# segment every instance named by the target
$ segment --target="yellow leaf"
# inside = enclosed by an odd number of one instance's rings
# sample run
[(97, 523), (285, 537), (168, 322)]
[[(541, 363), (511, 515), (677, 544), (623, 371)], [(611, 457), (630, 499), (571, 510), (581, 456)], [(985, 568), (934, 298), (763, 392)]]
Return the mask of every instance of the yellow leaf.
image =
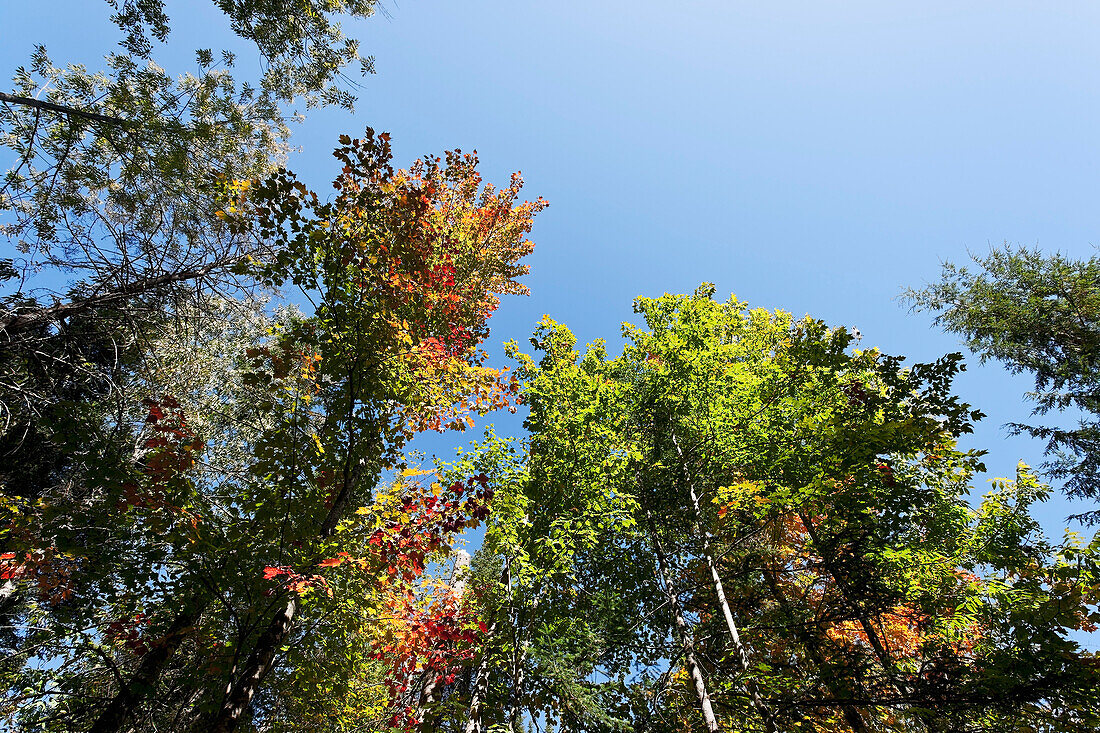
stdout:
[(400, 474), (402, 478), (422, 476), (434, 473), (434, 471), (428, 470), (424, 470), (409, 468), (403, 470)]

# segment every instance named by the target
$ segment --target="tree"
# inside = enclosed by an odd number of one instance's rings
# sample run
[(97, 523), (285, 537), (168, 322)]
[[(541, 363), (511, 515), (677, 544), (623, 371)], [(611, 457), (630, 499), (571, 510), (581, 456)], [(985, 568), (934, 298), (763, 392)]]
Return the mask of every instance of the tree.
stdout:
[[(531, 217), (544, 204), (518, 204), (519, 177), (501, 191), (482, 186), (472, 155), (423, 160), (406, 172), (390, 168), (388, 135), (343, 143), (337, 199), (325, 204), (278, 167), (285, 155), (290, 103), (353, 105), (341, 71), (359, 57), (357, 43), (342, 36), (336, 17), (370, 15), (373, 2), (218, 3), (239, 36), (254, 43), (269, 65), (256, 84), (234, 82), (232, 53), (196, 52), (200, 72), (174, 79), (148, 58), (170, 30), (162, 1), (112, 2), (128, 55), (109, 55), (106, 74), (53, 66), (42, 47), (16, 75), (16, 93), (1, 95), (0, 134), (16, 159), (0, 190), (4, 232), (20, 254), (0, 264), (0, 276), (7, 285), (0, 310), (4, 470), (3, 586), (0, 609), (5, 621), (7, 715), (29, 726), (107, 731), (142, 726), (231, 730), (249, 716), (276, 724), (308, 695), (293, 684), (316, 659), (286, 648), (320, 649), (311, 624), (331, 588), (323, 572), (351, 555), (336, 539), (356, 501), (369, 507), (382, 473), (402, 464), (402, 446), (417, 430), (465, 429), (476, 415), (505, 404), (513, 388), (477, 349), (500, 293), (519, 293)], [(481, 500), (470, 494), (432, 525), (441, 528), (431, 546), (381, 559), (359, 552), (355, 568), (404, 574), (444, 551), (450, 535), (482, 516)], [(313, 312), (267, 317), (262, 298), (289, 284), (301, 288)], [(351, 662), (334, 670), (345, 690), (364, 670)], [(439, 619), (422, 624), (408, 606), (407, 628), (441, 628)], [(386, 530), (403, 538), (411, 529), (397, 522)], [(226, 318), (244, 318), (245, 328), (226, 327)]]
[[(929, 442), (945, 428), (931, 416), (939, 414), (949, 430), (965, 430), (968, 411), (945, 394), (921, 387), (925, 379), (944, 385), (952, 363), (916, 370), (910, 378), (899, 376), (897, 360), (879, 360), (874, 352), (847, 356), (848, 333), (808, 319), (796, 323), (789, 315), (745, 310), (741, 303), (714, 304), (706, 288), (693, 296), (638, 300), (637, 305), (651, 330), (626, 329), (631, 342), (622, 358), (630, 383), (631, 423), (640, 449), (637, 494), (654, 520), (653, 535), (675, 549), (665, 583), (678, 574), (708, 578), (704, 586), (678, 583), (671, 595), (684, 597), (679, 604), (707, 621), (695, 635), (723, 640), (700, 653), (727, 672), (710, 678), (706, 696), (701, 691), (702, 663), (690, 670), (709, 729), (718, 727), (717, 714), (706, 711), (709, 702), (768, 731), (798, 723), (801, 700), (789, 700), (765, 671), (771, 664), (766, 635), (754, 630), (761, 624), (761, 558), (782, 512), (812, 523), (828, 518), (843, 528), (846, 542), (863, 542), (861, 550), (833, 546), (822, 554), (837, 566), (828, 575), (833, 587), (874, 581), (875, 569), (865, 568), (858, 580), (833, 557), (864, 556), (871, 551), (869, 529), (852, 536), (854, 527), (868, 524), (869, 507), (890, 503), (881, 488), (858, 474), (876, 456), (902, 454)], [(734, 495), (755, 486), (761, 493), (741, 506), (740, 522), (726, 524), (726, 533), (715, 533), (717, 504), (730, 486)], [(826, 705), (852, 713), (841, 679), (825, 689)], [(845, 518), (836, 502), (843, 483), (850, 485), (857, 524)], [(727, 589), (722, 571), (739, 557), (757, 556), (732, 577), (739, 582)], [(848, 598), (843, 617), (858, 618), (876, 614)], [(848, 393), (876, 394), (854, 404)], [(919, 495), (910, 488), (910, 502)]]
[(471, 685), (469, 706), (460, 711), (461, 729), (471, 733), (501, 726), (519, 732), (527, 719), (541, 719), (577, 730), (619, 727), (623, 721), (614, 708), (616, 683), (623, 678), (621, 658), (615, 659), (614, 645), (624, 626), (623, 590), (609, 587), (591, 565), (607, 561), (607, 550), (614, 552), (622, 534), (635, 522), (633, 497), (610, 489), (620, 482), (627, 465), (623, 457), (609, 456), (603, 440), (613, 438), (611, 425), (595, 417), (614, 413), (618, 387), (600, 376), (603, 365), (594, 357), (578, 362), (571, 332), (547, 320), (536, 330), (536, 339), (547, 355), (539, 365), (508, 347), (521, 363), (516, 377), (524, 383), (524, 401), (530, 412), (524, 424), (530, 435), (522, 458), (493, 436), (457, 464), (465, 471), (482, 470), (496, 489), (485, 539), (474, 561), (478, 576), (468, 592), (477, 593), (482, 616), (489, 629)]
[[(537, 719), (572, 729), (713, 730), (1001, 730), (1012, 721), (1040, 730), (1071, 730), (1093, 724), (1096, 659), (1066, 636), (1099, 620), (1095, 587), (1098, 543), (1044, 541), (1027, 509), (1047, 491), (1023, 469), (1015, 482), (1003, 482), (975, 511), (964, 500), (981, 455), (957, 451), (956, 441), (980, 415), (950, 393), (951, 378), (962, 367), (958, 355), (910, 367), (875, 350), (851, 351), (848, 330), (715, 300), (705, 286), (694, 295), (637, 300), (646, 327), (624, 326), (628, 346), (612, 360), (598, 343), (580, 355), (566, 327), (545, 320), (533, 340), (543, 359), (519, 356), (523, 393), (531, 408), (527, 455), (503, 459), (491, 442), (483, 450), (485, 465), (518, 467), (487, 472), (495, 488), (493, 523), (536, 546), (555, 538), (538, 566), (562, 562), (538, 593), (513, 580), (511, 567), (488, 557), (530, 558), (533, 554), (483, 550), (481, 580), (493, 583), (485, 613), (511, 621), (485, 649), (502, 675), (471, 690), (491, 699), (497, 725)], [(506, 672), (516, 659), (566, 661), (572, 668), (527, 666), (522, 676)], [(584, 701), (597, 701), (605, 717), (584, 713)], [(508, 701), (519, 698), (522, 714), (508, 718)], [(616, 522), (607, 502), (633, 515)], [(560, 650), (582, 648), (587, 638), (590, 651), (570, 657)], [(590, 605), (578, 600), (591, 593), (602, 600)]]
[[(1028, 373), (1035, 377), (1035, 390), (1026, 396), (1035, 403), (1034, 415), (1073, 411), (1081, 415), (1076, 426), (1013, 423), (1009, 426), (1014, 433), (1025, 433), (1045, 440), (1050, 461), (1045, 467), (1052, 477), (1063, 480), (1066, 493), (1075, 498), (1096, 499), (1100, 494), (1100, 403), (1097, 389), (1100, 366), (1100, 262), (1095, 258), (1080, 260), (1007, 246), (982, 257), (973, 256), (977, 271), (946, 263), (939, 282), (904, 293), (915, 310), (933, 310), (936, 324), (965, 338), (968, 347), (984, 360), (995, 359), (1015, 373)], [(1077, 516), (1088, 523), (1100, 522), (1100, 511), (1088, 510)]]
[[(387, 134), (346, 140), (336, 153), (343, 166), (332, 202), (324, 203), (285, 170), (264, 181), (237, 181), (228, 189), (232, 205), (221, 214), (232, 232), (257, 238), (276, 256), (240, 266), (266, 287), (295, 286), (314, 301), (310, 316), (290, 314), (267, 335), (232, 356), (235, 374), (209, 398), (236, 428), (225, 435), (198, 435), (185, 417), (192, 405), (174, 396), (151, 401), (140, 451), (126, 462), (128, 480), (109, 474), (88, 482), (83, 500), (88, 521), (125, 517), (131, 551), (118, 565), (138, 569), (107, 577), (114, 591), (106, 597), (78, 584), (73, 588), (85, 625), (53, 626), (50, 652), (70, 661), (36, 672), (49, 680), (30, 686), (40, 706), (24, 705), (21, 719), (70, 730), (117, 730), (128, 724), (231, 731), (247, 719), (279, 718), (262, 694), (264, 680), (291, 678), (295, 658), (284, 649), (319, 646), (309, 619), (326, 617), (329, 583), (321, 569), (344, 565), (340, 532), (359, 505), (370, 507), (383, 472), (402, 465), (402, 446), (418, 430), (464, 430), (475, 415), (504, 405), (514, 388), (478, 349), (500, 294), (524, 292), (515, 279), (526, 271), (518, 262), (533, 246), (525, 237), (542, 202), (519, 203), (519, 176), (502, 190), (483, 185), (471, 155), (422, 160), (404, 172), (392, 169)], [(452, 512), (435, 523), (441, 533), (430, 547), (388, 559), (364, 559), (363, 568), (390, 567), (403, 574), (426, 563), (467, 520)], [(27, 527), (16, 555), (33, 554), (42, 535), (40, 513), (32, 507), (23, 516)], [(225, 442), (232, 443), (233, 463), (199, 466), (194, 457)], [(468, 494), (461, 512), (481, 516), (476, 497)], [(59, 531), (81, 550), (80, 533), (65, 525)], [(388, 530), (407, 538), (414, 530), (401, 521)], [(71, 631), (92, 629), (74, 649)], [(359, 674), (354, 666), (336, 666), (334, 674)], [(72, 554), (83, 564), (87, 551)], [(106, 690), (113, 701), (100, 706)]]
[[(31, 497), (74, 467), (65, 455), (63, 435), (79, 431), (88, 411), (117, 392), (168, 318), (183, 308), (195, 319), (207, 293), (246, 298), (256, 294), (255, 282), (235, 268), (246, 259), (267, 256), (255, 243), (232, 235), (216, 217), (218, 181), (265, 177), (285, 160), (288, 107), (296, 100), (351, 107), (352, 96), (338, 84), (342, 68), (358, 58), (357, 43), (344, 37), (334, 17), (370, 15), (373, 2), (218, 3), (238, 35), (254, 43), (269, 65), (259, 83), (239, 83), (232, 78), (233, 54), (224, 51), (217, 65), (210, 50), (197, 51), (198, 73), (175, 78), (151, 60), (152, 40), (165, 41), (171, 28), (159, 0), (111, 0), (127, 54), (108, 54), (105, 72), (91, 73), (81, 66), (55, 67), (41, 46), (32, 55), (29, 67), (16, 69), (13, 94), (0, 93), (0, 145), (11, 151), (13, 163), (0, 184), (0, 233), (12, 244), (12, 256), (0, 258), (0, 452), (11, 467), (4, 477), (5, 492)], [(73, 400), (83, 408), (72, 414)]]
[[(1071, 730), (1093, 707), (1090, 695), (1061, 697), (1063, 689), (1078, 690), (1075, 674), (1094, 675), (1093, 658), (1076, 646), (1063, 647), (1062, 633), (1088, 627), (1098, 599), (1090, 591), (1096, 551), (1071, 540), (1063, 547), (1046, 546), (1023, 507), (1000, 513), (996, 494), (976, 514), (962, 501), (979, 456), (956, 451), (955, 442), (980, 415), (950, 393), (951, 378), (961, 367), (958, 355), (903, 370), (901, 360), (870, 350), (848, 353), (849, 332), (807, 318), (796, 323), (787, 314), (744, 310), (740, 303), (717, 304), (701, 289), (695, 296), (638, 300), (650, 331), (627, 330), (632, 343), (624, 353), (642, 427), (654, 449), (645, 472), (667, 532), (678, 532), (686, 569), (712, 579), (711, 588), (694, 590), (687, 607), (699, 609), (703, 637), (727, 639), (712, 652), (718, 680), (734, 680), (733, 687), (711, 683), (710, 696), (741, 719), (753, 711), (766, 728), (769, 714), (781, 719), (780, 728), (819, 721), (823, 729), (869, 730), (885, 724), (933, 730), (1002, 725), (1004, 700), (1012, 699), (1011, 716), (1046, 724), (1053, 718)], [(1026, 585), (1050, 603), (1067, 602), (1076, 609), (1040, 632), (1017, 615), (1027, 603), (1006, 601), (1005, 585), (1020, 593)], [(1045, 569), (1064, 565), (1063, 555), (1081, 557), (1082, 565), (1066, 574), (1067, 586), (1084, 595), (1065, 600), (1055, 587), (1021, 582), (1019, 557), (1030, 556)], [(1034, 480), (1022, 473), (1017, 496), (1024, 508), (1043, 492), (1027, 493)], [(1027, 655), (1010, 636), (1023, 634), (1050, 654)], [(729, 617), (740, 617), (749, 641), (739, 650)], [(717, 583), (723, 567), (736, 584), (724, 589)]]
[[(264, 94), (280, 101), (291, 102), (303, 96), (310, 105), (338, 105), (351, 109), (354, 98), (348, 90), (341, 87), (343, 69), (353, 63), (360, 61), (363, 73), (373, 72), (373, 57), (361, 57), (357, 40), (345, 37), (336, 17), (368, 17), (374, 14), (378, 0), (310, 0), (243, 2), (239, 0), (214, 0), (214, 4), (225, 13), (234, 32), (243, 39), (254, 43), (266, 63), (266, 70), (259, 85)], [(126, 35), (120, 45), (132, 56), (148, 59), (153, 49), (152, 38), (164, 43), (171, 31), (163, 0), (121, 0), (106, 0), (117, 11), (111, 18)]]

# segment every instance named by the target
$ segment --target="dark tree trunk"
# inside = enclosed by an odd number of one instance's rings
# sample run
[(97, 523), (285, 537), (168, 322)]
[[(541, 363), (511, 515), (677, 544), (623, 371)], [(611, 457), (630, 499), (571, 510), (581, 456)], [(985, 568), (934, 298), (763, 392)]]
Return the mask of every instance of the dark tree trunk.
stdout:
[[(242, 669), (240, 676), (229, 685), (221, 708), (212, 721), (209, 728), (195, 727), (194, 732), (206, 731), (210, 733), (230, 733), (236, 729), (260, 685), (273, 666), (278, 651), (290, 634), (299, 607), (297, 595), (291, 594), (290, 598), (271, 620), (258, 638)], [(318, 531), (318, 537), (324, 539), (332, 534), (344, 513), (360, 475), (358, 467), (347, 466), (345, 470), (345, 478), (341, 490), (334, 499), (331, 507)]]
[(12, 95), (0, 92), (0, 102), (25, 106), (36, 109), (56, 112), (71, 117), (77, 117), (93, 121), (108, 123), (124, 127), (131, 124), (121, 119), (66, 106), (26, 97)]
[[(868, 728), (852, 699), (851, 680), (833, 675), (826, 669), (828, 665), (814, 632), (807, 632), (798, 627), (792, 634), (804, 647), (809, 658), (822, 673), (822, 681), (839, 706), (846, 721), (854, 733), (868, 733)], [(770, 593), (778, 605), (793, 618), (788, 601), (783, 595), (772, 573), (765, 569), (763, 576)]]
[(168, 662), (186, 637), (188, 631), (196, 624), (204, 609), (206, 603), (200, 603), (196, 607), (181, 611), (175, 618), (162, 642), (144, 656), (130, 681), (123, 685), (117, 694), (106, 706), (87, 733), (118, 733), (131, 717), (137, 707), (145, 700), (154, 696), (157, 684)]
[(22, 331), (83, 312), (94, 308), (141, 295), (169, 285), (203, 278), (216, 270), (229, 268), (237, 260), (233, 259), (211, 263), (198, 269), (186, 270), (150, 277), (136, 279), (122, 286), (79, 300), (36, 309), (15, 315), (0, 323), (0, 331), (10, 337)]
[(243, 667), (241, 675), (231, 685), (221, 710), (209, 728), (209, 733), (228, 733), (235, 730), (264, 677), (270, 671), (279, 648), (287, 637), (298, 609), (298, 597), (293, 594), (279, 613), (278, 612), (258, 639)]

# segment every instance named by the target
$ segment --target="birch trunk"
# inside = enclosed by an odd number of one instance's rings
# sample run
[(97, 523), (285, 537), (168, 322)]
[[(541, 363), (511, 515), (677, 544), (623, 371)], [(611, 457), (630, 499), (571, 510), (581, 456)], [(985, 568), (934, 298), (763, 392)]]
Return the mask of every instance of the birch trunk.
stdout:
[[(710, 536), (703, 525), (698, 493), (696, 491), (682, 451), (674, 433), (672, 441), (677, 453), (684, 478), (693, 506), (696, 533), (702, 539), (705, 558), (710, 572), (713, 584), (726, 624), (736, 663), (742, 675), (747, 674), (750, 664), (748, 651), (740, 639), (740, 635), (725, 594), (723, 584), (711, 551)], [(762, 699), (753, 681), (745, 680), (745, 687), (753, 707), (760, 716), (768, 733), (777, 733), (772, 712)]]
[(488, 673), (489, 665), (489, 646), (495, 634), (498, 624), (495, 619), (488, 629), (486, 636), (486, 644), (475, 675), (474, 686), (469, 709), (468, 718), (464, 733), (481, 733), (482, 727), (481, 716), (482, 712), (481, 708), (482, 702), (487, 694), (489, 677)]
[[(487, 632), (485, 646), (475, 676), (473, 691), (464, 733), (481, 733), (482, 727), (481, 717), (482, 713), (482, 702), (487, 694), (489, 677), (489, 656), (491, 640), (494, 638), (498, 623), (494, 613), (494, 618)], [(500, 583), (511, 591), (510, 557), (505, 556)], [(511, 615), (511, 599), (510, 601), (509, 611)]]
[(647, 510), (646, 514), (658, 561), (659, 578), (672, 611), (675, 634), (682, 647), (685, 659), (708, 731), (712, 733), (717, 733), (720, 729), (707, 691), (703, 674), (694, 654), (693, 646), (677, 593), (672, 581), (666, 557), (657, 534), (651, 513)]
[[(438, 675), (431, 675), (422, 686), (417, 702), (415, 717), (419, 722), (418, 726), (420, 730), (425, 731), (435, 730), (438, 726), (427, 720), (438, 700), (437, 695), (440, 685), (440, 679)], [(447, 582), (449, 589), (448, 593), (456, 598), (460, 598), (464, 592), (471, 556), (465, 550), (460, 549), (452, 553), (453, 563), (451, 572)]]

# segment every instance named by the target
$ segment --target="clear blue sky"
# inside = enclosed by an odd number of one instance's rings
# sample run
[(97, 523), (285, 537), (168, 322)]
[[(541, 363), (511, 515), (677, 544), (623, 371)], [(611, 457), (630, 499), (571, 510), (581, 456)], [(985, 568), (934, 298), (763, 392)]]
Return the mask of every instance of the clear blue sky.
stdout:
[[(530, 192), (552, 202), (536, 223), (530, 298), (506, 300), (495, 321), (492, 343), (525, 338), (544, 312), (570, 325), (583, 342), (606, 336), (613, 344), (635, 296), (690, 291), (705, 279), (757, 306), (779, 308), (862, 329), (865, 345), (926, 360), (959, 348), (958, 341), (931, 328), (928, 316), (910, 314), (895, 298), (903, 287), (935, 279), (942, 259), (959, 260), (1002, 240), (1090, 257), (1100, 226), (1097, 190), (1100, 170), (1100, 6), (1093, 2), (783, 2), (576, 2), (406, 0), (386, 3), (387, 15), (347, 26), (377, 60), (378, 75), (365, 79), (356, 114), (315, 110), (295, 132), (292, 166), (319, 187), (336, 172), (329, 152), (340, 132), (359, 133), (365, 125), (392, 131), (400, 162), (449, 148), (478, 149), (490, 181), (522, 169)], [(0, 71), (7, 75), (28, 58), (34, 42), (44, 42), (56, 62), (79, 60), (94, 68), (116, 40), (105, 1), (49, 2), (0, 5)], [(1006, 438), (1000, 424), (1028, 416), (1021, 395), (1030, 382), (970, 361), (972, 370), (957, 384), (960, 394), (989, 415), (971, 443), (990, 450), (990, 473), (1010, 476), (1018, 458), (1038, 464), (1042, 449), (1031, 441)], [(173, 72), (193, 68), (192, 48), (233, 46), (222, 17), (208, 1), (168, 1), (174, 36), (157, 57)], [(1071, 507), (1059, 500), (1041, 509), (1045, 523), (1059, 534)], [(243, 77), (259, 67), (255, 52), (242, 51), (238, 71)], [(424, 446), (444, 454), (454, 441), (449, 435)], [(498, 419), (502, 433), (519, 432), (518, 422)]]

